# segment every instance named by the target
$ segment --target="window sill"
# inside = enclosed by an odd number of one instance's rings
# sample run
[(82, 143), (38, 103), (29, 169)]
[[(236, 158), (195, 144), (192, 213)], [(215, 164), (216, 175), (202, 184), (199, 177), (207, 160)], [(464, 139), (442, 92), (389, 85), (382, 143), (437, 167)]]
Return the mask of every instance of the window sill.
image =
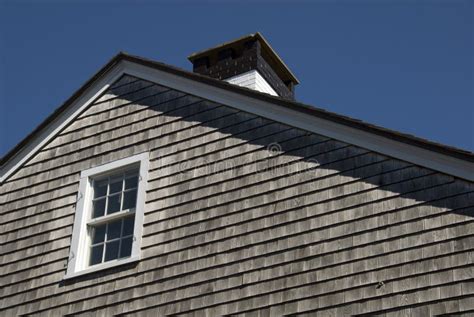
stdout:
[(63, 278), (63, 280), (66, 280), (92, 273), (105, 270), (111, 268), (117, 267), (122, 265), (131, 263), (136, 262), (140, 260), (140, 256), (134, 256), (127, 258), (108, 262), (96, 265), (97, 266), (90, 267), (70, 274), (66, 274)]

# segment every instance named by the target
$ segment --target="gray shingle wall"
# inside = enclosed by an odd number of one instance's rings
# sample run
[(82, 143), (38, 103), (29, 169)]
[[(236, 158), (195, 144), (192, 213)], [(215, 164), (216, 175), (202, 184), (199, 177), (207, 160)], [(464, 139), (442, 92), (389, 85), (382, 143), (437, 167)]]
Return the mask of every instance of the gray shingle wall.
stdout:
[[(108, 316), (119, 313), (158, 316), (178, 314), (200, 316), (234, 315), (259, 316), (301, 315), (316, 316), (425, 316), (461, 313), (465, 316), (474, 313), (474, 185), (464, 181), (334, 140), (294, 128), (131, 77), (124, 77), (1, 186), (0, 316), (25, 314), (57, 316), (67, 314)], [(149, 150), (151, 157), (142, 250), (143, 259), (138, 263), (63, 281), (68, 258), (80, 172), (85, 169)]]

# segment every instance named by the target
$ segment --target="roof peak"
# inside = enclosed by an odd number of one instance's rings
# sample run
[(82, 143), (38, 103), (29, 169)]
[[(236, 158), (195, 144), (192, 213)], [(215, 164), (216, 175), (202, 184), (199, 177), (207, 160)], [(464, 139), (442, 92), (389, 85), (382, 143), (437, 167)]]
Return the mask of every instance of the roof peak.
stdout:
[[(112, 83), (124, 74), (155, 82), (159, 78), (167, 85), (175, 86), (177, 90), (189, 89), (191, 94), (207, 98), (211, 96), (217, 102), (238, 108), (247, 107), (243, 111), (264, 113), (278, 121), (295, 126), (296, 120), (316, 120), (320, 123), (311, 122), (300, 128), (322, 134), (322, 130), (331, 132), (335, 136), (328, 136), (387, 155), (472, 181), (474, 177), (474, 153), (369, 124), (365, 122), (303, 104), (240, 87), (218, 80), (190, 72), (170, 65), (121, 52), (115, 56), (62, 105), (57, 109), (31, 133), (4, 156), (0, 160), (0, 184), (19, 168), (59, 131), (99, 95)], [(357, 137), (358, 130), (365, 134), (370, 133), (369, 137)], [(274, 113), (277, 109), (282, 115)], [(237, 100), (228, 97), (233, 95)], [(187, 81), (187, 86), (183, 87)]]

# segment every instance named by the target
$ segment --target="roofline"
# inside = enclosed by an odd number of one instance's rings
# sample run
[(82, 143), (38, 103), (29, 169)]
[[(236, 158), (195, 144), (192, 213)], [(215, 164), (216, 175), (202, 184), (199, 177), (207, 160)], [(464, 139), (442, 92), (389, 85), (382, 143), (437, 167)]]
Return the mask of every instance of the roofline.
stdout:
[(191, 54), (187, 57), (189, 61), (193, 62), (192, 61), (206, 55), (211, 50), (217, 50), (227, 46), (236, 42), (238, 42), (252, 39), (255, 35), (255, 34), (251, 33), (253, 34), (248, 34), (241, 37), (237, 38), (236, 39), (224, 42), (215, 46), (200, 50)]
[(97, 82), (107, 75), (122, 61), (126, 61), (141, 65), (216, 87), (231, 92), (287, 108), (304, 114), (334, 122), (353, 128), (378, 135), (395, 141), (404, 143), (468, 162), (474, 162), (474, 154), (471, 152), (427, 140), (410, 135), (387, 129), (358, 120), (301, 103), (280, 98), (252, 90), (198, 74), (187, 71), (155, 61), (132, 55), (121, 52), (114, 57), (47, 118), (0, 160), (0, 164), (2, 175), (4, 166), (23, 150), (35, 136), (37, 134), (46, 128), (86, 91)]
[(385, 128), (356, 119), (299, 102), (285, 99), (243, 87), (235, 85), (216, 79), (188, 71), (172, 66), (137, 56), (126, 54), (124, 58), (132, 62), (159, 69), (160, 70), (182, 76), (207, 84), (215, 86), (254, 98), (289, 108), (293, 110), (333, 121), (395, 140), (421, 147), (426, 149), (472, 162), (474, 162), (474, 153), (469, 151), (446, 145), (421, 138), (408, 134)]
[(56, 118), (75, 100), (91, 86), (98, 80), (102, 77), (117, 64), (118, 64), (123, 57), (127, 55), (125, 52), (120, 52), (111, 59), (98, 71), (87, 81), (66, 100), (60, 107), (56, 108), (52, 114), (51, 114), (32, 131), (17, 144), (0, 159), (0, 167), (4, 165), (7, 161), (16, 155), (29, 141), (36, 134), (44, 128), (51, 122)]
[(286, 73), (292, 80), (295, 84), (299, 84), (300, 82), (295, 75), (285, 63), (260, 32), (257, 33), (246, 35), (231, 41), (228, 41), (213, 47), (193, 53), (188, 56), (188, 60), (192, 62), (197, 59), (208, 54), (212, 50), (216, 50), (221, 49), (231, 44), (248, 40), (255, 39), (259, 40), (265, 48), (270, 51), (277, 60), (283, 67), (283, 68)]

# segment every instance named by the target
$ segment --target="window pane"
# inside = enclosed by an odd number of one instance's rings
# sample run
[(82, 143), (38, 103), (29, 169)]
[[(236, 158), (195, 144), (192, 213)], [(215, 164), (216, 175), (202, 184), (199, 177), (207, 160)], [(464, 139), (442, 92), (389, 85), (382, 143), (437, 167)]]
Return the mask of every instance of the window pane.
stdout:
[(94, 265), (102, 262), (103, 246), (103, 244), (97, 246), (95, 246), (91, 248), (91, 253), (90, 258), (89, 265)]
[(102, 197), (107, 195), (107, 185), (108, 183), (106, 178), (105, 180), (99, 181), (94, 181), (94, 198)]
[(137, 207), (136, 206), (136, 200), (137, 192), (136, 189), (132, 190), (124, 192), (124, 197), (122, 210), (124, 210)]
[(107, 214), (115, 213), (116, 212), (120, 211), (121, 198), (121, 194), (115, 194), (117, 195), (109, 196), (108, 197), (108, 203)]
[(138, 176), (134, 176), (136, 177), (128, 178), (125, 181), (125, 189), (136, 188), (137, 188), (138, 184)]
[(131, 169), (133, 170), (126, 171), (125, 174), (125, 178), (126, 178), (137, 175), (139, 172), (139, 170), (137, 169)]
[(122, 191), (122, 184), (123, 180), (121, 178), (119, 179), (111, 179), (109, 191), (109, 195), (115, 193)]
[(133, 234), (134, 226), (134, 217), (128, 217), (124, 219), (123, 230), (122, 236), (126, 236), (131, 235)]
[(118, 220), (116, 221), (111, 222), (108, 224), (107, 235), (107, 239), (108, 241), (113, 239), (120, 238), (122, 220)]
[(127, 257), (131, 255), (132, 247), (132, 237), (130, 237), (122, 240), (120, 254), (120, 258), (125, 257)]
[(95, 200), (93, 203), (93, 210), (92, 217), (95, 218), (103, 216), (105, 211), (105, 206), (106, 198), (102, 198), (102, 199)]
[(119, 258), (118, 257), (119, 245), (120, 240), (116, 240), (116, 241), (106, 243), (106, 247), (105, 256), (104, 262)]
[(92, 244), (96, 244), (104, 241), (106, 225), (105, 224), (103, 225), (97, 226), (93, 228), (93, 235)]

